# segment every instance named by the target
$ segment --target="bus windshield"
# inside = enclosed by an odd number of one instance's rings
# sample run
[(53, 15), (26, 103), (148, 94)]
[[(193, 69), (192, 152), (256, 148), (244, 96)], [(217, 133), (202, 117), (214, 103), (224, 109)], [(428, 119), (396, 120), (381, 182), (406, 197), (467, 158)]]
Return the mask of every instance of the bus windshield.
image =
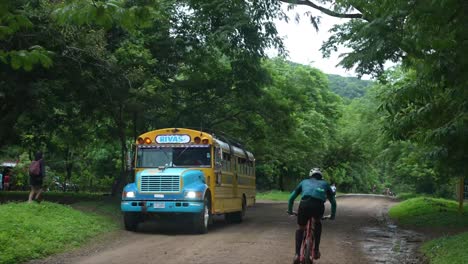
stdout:
[(187, 146), (185, 147), (167, 147), (145, 148), (138, 148), (137, 155), (136, 167), (146, 168), (163, 166), (174, 167), (211, 167), (211, 156), (210, 147), (193, 147)]

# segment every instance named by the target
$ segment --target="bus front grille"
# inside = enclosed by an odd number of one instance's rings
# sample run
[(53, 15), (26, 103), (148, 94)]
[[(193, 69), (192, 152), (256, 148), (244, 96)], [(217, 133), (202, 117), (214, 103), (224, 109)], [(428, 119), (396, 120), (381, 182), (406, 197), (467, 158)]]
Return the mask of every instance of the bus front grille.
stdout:
[(180, 176), (176, 175), (148, 175), (140, 177), (140, 192), (163, 192), (167, 193), (174, 192), (180, 192)]

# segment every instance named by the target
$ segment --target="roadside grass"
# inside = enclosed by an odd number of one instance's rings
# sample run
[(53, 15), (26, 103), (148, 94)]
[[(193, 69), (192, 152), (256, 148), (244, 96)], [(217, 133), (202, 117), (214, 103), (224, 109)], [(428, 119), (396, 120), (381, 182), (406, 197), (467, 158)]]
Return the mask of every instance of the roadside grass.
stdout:
[(402, 201), (414, 198), (423, 197), (429, 197), (429, 196), (421, 194), (413, 193), (400, 193), (402, 194), (398, 194), (397, 197), (398, 200)]
[(402, 225), (420, 227), (445, 227), (452, 228), (468, 227), (468, 205), (464, 205), (464, 214), (458, 214), (458, 204), (457, 202), (445, 199), (424, 197), (419, 197), (406, 200), (392, 207), (389, 211), (390, 217), (396, 220)]
[(86, 212), (92, 212), (97, 214), (107, 216), (116, 219), (120, 221), (122, 217), (122, 211), (121, 213), (120, 203), (121, 199), (119, 195), (118, 197), (108, 197), (104, 199), (99, 200), (87, 201), (80, 202), (72, 204), (71, 207)]
[(424, 243), (422, 247), (422, 251), (430, 260), (430, 264), (458, 264), (467, 263), (468, 257), (468, 233), (463, 233), (458, 235), (449, 237), (445, 237), (437, 239)]
[[(465, 231), (468, 226), (468, 205), (464, 205), (464, 214), (458, 214), (458, 203), (454, 201), (440, 198), (420, 197), (416, 198), (411, 198), (396, 205), (389, 210), (390, 217), (396, 220), (403, 226), (427, 228), (460, 228)], [(468, 258), (468, 232), (453, 236), (439, 238), (427, 242), (422, 245), (421, 250), (428, 258), (431, 264), (450, 264), (465, 263)]]
[(270, 190), (272, 191), (260, 192), (256, 194), (256, 199), (258, 200), (262, 200), (281, 201), (288, 201), (291, 192), (287, 192), (276, 190)]
[[(112, 218), (100, 215), (90, 212), (85, 213), (74, 209), (69, 206), (48, 202), (43, 202), (40, 204), (35, 203), (29, 204), (24, 202), (22, 203), (9, 203), (0, 205), (0, 263), (18, 263), (43, 257), (77, 247), (83, 244), (89, 239), (99, 234), (117, 229), (119, 227)], [(105, 211), (109, 209), (101, 209)]]

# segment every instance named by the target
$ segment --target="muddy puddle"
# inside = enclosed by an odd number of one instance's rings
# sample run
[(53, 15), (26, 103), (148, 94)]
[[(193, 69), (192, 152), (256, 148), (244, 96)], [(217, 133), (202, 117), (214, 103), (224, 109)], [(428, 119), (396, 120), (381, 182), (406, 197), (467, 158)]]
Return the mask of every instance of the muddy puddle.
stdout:
[(373, 227), (366, 227), (361, 230), (365, 235), (365, 239), (362, 243), (363, 248), (371, 263), (400, 264), (415, 264), (426, 263), (422, 257), (418, 252), (418, 248), (422, 242), (424, 237), (420, 234), (412, 231), (402, 229), (392, 224), (383, 224)]

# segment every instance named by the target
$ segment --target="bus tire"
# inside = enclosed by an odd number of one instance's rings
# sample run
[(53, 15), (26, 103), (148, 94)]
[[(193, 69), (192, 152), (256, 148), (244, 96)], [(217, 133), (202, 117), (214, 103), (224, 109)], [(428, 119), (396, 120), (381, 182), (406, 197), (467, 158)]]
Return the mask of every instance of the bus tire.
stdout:
[(208, 227), (210, 222), (211, 216), (211, 214), (209, 196), (205, 196), (203, 210), (199, 213), (195, 214), (193, 220), (193, 228), (195, 232), (200, 234), (204, 234), (208, 232)]
[(137, 231), (138, 225), (141, 221), (141, 215), (140, 213), (130, 212), (125, 212), (124, 215), (124, 225), (126, 230), (129, 231)]

